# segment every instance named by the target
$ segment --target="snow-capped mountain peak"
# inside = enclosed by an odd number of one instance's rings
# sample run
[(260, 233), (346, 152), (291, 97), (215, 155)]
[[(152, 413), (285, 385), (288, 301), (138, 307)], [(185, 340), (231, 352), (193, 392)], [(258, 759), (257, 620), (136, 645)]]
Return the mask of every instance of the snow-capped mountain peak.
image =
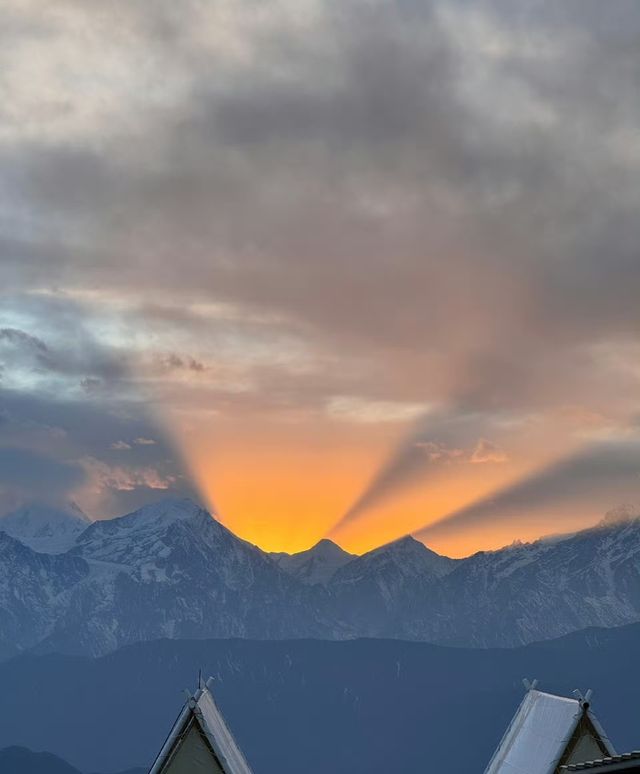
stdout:
[(378, 568), (384, 566), (395, 566), (405, 575), (420, 575), (425, 574), (440, 577), (445, 575), (453, 568), (454, 560), (440, 555), (433, 551), (410, 535), (407, 535), (377, 548), (360, 557), (361, 564)]
[(169, 544), (175, 541), (167, 539), (169, 533), (186, 532), (205, 541), (227, 530), (213, 518), (209, 512), (189, 498), (173, 499), (168, 498), (158, 502), (146, 505), (131, 513), (120, 517), (96, 521), (80, 536), (74, 548), (74, 552), (88, 559), (109, 562), (133, 567), (156, 558), (166, 558), (170, 551)]
[(336, 571), (354, 559), (354, 555), (347, 552), (331, 540), (324, 538), (309, 549), (295, 554), (281, 553), (272, 553), (272, 557), (281, 568), (307, 585), (326, 584), (332, 578)]
[(65, 507), (57, 507), (38, 502), (24, 505), (1, 518), (0, 519), (0, 530), (40, 553), (49, 553), (56, 554), (65, 552), (72, 546), (78, 536), (92, 523), (75, 503), (70, 503)]
[(112, 520), (122, 525), (131, 526), (135, 525), (135, 528), (142, 528), (146, 525), (151, 525), (155, 528), (168, 525), (177, 521), (185, 521), (205, 514), (210, 517), (209, 513), (198, 504), (189, 498), (168, 498), (145, 505), (133, 512)]
[(603, 527), (608, 527), (640, 520), (640, 508), (628, 503), (624, 503), (608, 511), (600, 522), (598, 526)]
[[(0, 530), (0, 609), (9, 625), (0, 629), (0, 657), (29, 647), (95, 654), (108, 652), (127, 643), (156, 638), (245, 637), (263, 639), (297, 637), (395, 637), (474, 647), (509, 646), (554, 637), (587, 626), (615, 626), (640, 620), (640, 521), (628, 508), (603, 524), (569, 535), (513, 546), (456, 560), (440, 556), (409, 535), (360, 556), (352, 556), (327, 539), (296, 555), (268, 555), (236, 536), (191, 500), (165, 500), (118, 519), (91, 523), (80, 532), (70, 550), (57, 556), (39, 552)], [(41, 520), (14, 517), (24, 531), (40, 537)]]

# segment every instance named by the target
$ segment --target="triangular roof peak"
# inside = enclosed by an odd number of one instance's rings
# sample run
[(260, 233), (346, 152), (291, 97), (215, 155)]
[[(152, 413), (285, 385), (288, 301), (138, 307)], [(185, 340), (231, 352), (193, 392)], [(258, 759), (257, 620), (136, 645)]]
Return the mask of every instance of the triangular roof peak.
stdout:
[(525, 681), (527, 692), (484, 773), (487, 774), (554, 774), (562, 764), (575, 763), (595, 757), (615, 755), (615, 750), (590, 708), (590, 691), (584, 698), (579, 692), (577, 698), (559, 696), (538, 690), (536, 681), (532, 684)]
[(253, 774), (214, 700), (211, 690), (213, 678), (209, 678), (205, 686), (199, 687), (195, 694), (189, 697), (171, 730), (162, 748), (148, 774), (170, 774), (174, 772), (190, 771), (206, 774)]

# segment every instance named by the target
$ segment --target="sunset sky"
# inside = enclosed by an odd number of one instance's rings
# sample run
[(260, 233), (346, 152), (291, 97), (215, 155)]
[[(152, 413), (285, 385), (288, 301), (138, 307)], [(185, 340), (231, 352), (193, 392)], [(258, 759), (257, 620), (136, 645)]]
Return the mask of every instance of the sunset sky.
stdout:
[(189, 495), (207, 504), (235, 533), (269, 550), (300, 551), (325, 536), (358, 553), (408, 533), (452, 557), (590, 525), (622, 502), (640, 503), (640, 4), (635, 0), (524, 1), (472, 0), (340, 0), (108, 0), (104, 2), (8, 0), (3, 5), (0, 91), (0, 514), (28, 500), (75, 501), (93, 518), (108, 518), (164, 496)]

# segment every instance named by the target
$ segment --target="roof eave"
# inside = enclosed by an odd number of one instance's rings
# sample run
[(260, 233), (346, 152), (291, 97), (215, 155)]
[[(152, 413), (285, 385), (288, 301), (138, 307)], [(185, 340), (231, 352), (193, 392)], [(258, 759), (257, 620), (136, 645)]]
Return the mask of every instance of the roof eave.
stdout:
[(162, 768), (166, 762), (170, 753), (179, 737), (187, 727), (192, 714), (192, 710), (189, 702), (187, 702), (174, 724), (163, 746), (157, 756), (148, 774), (160, 774)]

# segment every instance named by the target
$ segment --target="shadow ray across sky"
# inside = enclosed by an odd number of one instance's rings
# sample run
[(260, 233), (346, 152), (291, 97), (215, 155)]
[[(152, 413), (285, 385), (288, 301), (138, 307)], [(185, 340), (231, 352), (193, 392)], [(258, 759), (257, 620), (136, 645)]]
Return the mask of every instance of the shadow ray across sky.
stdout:
[[(543, 508), (552, 511), (556, 509), (559, 513), (569, 501), (575, 510), (588, 503), (592, 506), (594, 499), (605, 507), (617, 504), (627, 499), (636, 499), (640, 490), (640, 441), (636, 439), (623, 442), (603, 442), (591, 445), (530, 475), (415, 531), (413, 536), (424, 541), (462, 532), (478, 526), (485, 526), (529, 515)], [(559, 519), (558, 530), (562, 529), (562, 523)]]

